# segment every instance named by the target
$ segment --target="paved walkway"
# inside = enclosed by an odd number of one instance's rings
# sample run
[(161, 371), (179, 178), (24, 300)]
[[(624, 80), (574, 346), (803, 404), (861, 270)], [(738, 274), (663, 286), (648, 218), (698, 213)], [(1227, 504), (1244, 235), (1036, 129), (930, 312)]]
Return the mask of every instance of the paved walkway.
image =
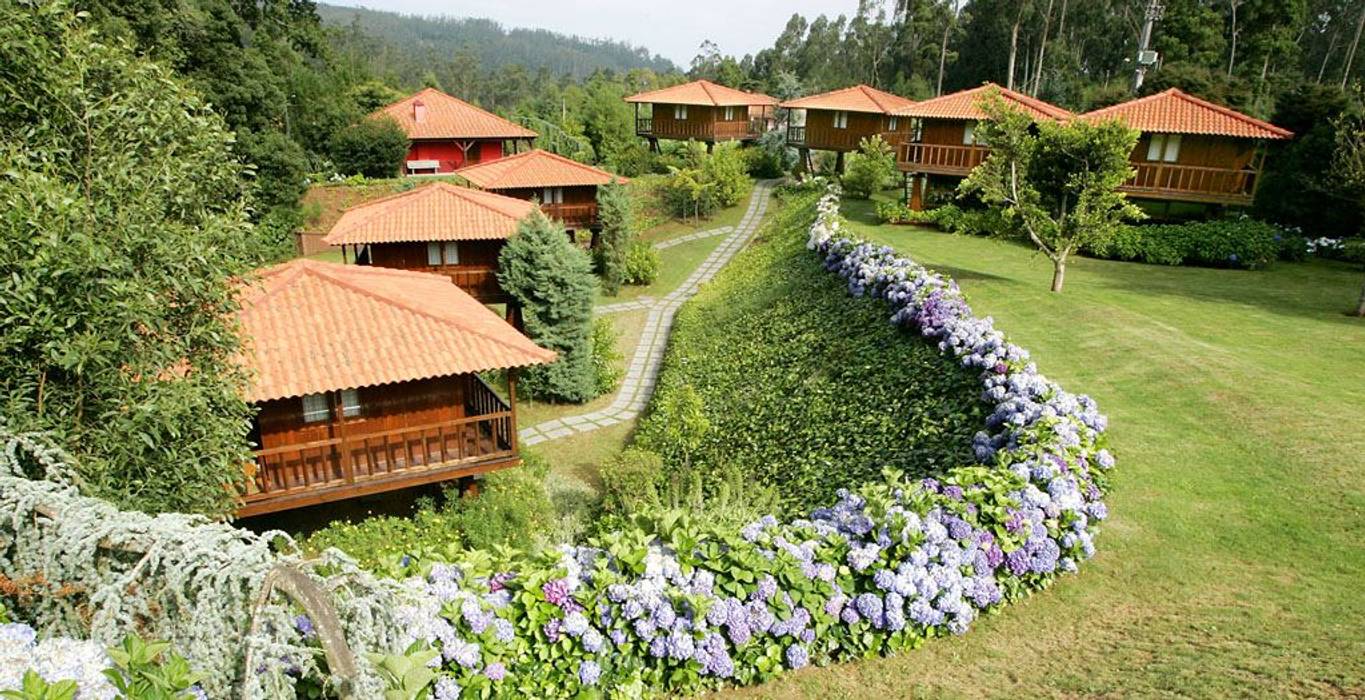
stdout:
[(651, 397), (676, 311), (723, 267), (755, 234), (769, 202), (770, 182), (760, 182), (755, 185), (745, 214), (737, 225), (698, 233), (664, 242), (670, 244), (724, 233), (728, 236), (679, 287), (659, 300), (644, 297), (632, 301), (598, 307), (597, 313), (605, 313), (609, 309), (620, 310), (649, 309), (644, 329), (619, 390), (613, 402), (604, 409), (579, 415), (567, 416), (524, 428), (519, 433), (522, 444), (531, 445), (632, 420), (637, 417)]

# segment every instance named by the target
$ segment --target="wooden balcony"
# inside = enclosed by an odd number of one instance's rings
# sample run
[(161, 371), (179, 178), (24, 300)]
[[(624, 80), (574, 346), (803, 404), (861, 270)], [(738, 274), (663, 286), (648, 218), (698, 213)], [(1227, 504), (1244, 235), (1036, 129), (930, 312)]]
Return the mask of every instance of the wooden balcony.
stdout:
[(654, 119), (641, 117), (636, 120), (636, 134), (648, 138), (678, 140), (694, 140), (706, 142), (755, 139), (765, 131), (765, 119), (757, 118), (744, 121), (673, 121), (661, 124), (656, 131)]
[(1183, 165), (1158, 162), (1137, 162), (1132, 164), (1136, 171), (1135, 176), (1118, 189), (1132, 197), (1152, 199), (1247, 206), (1252, 204), (1259, 171), (1253, 168), (1233, 169)]
[(560, 221), (566, 228), (574, 229), (597, 228), (598, 222), (597, 203), (566, 203), (542, 204), (541, 209), (549, 217)]
[(404, 268), (414, 271), (445, 275), (451, 278), (452, 282), (464, 291), (485, 304), (502, 303), (508, 300), (496, 277), (497, 269), (490, 267), (441, 265), (437, 266), (421, 266)]
[(237, 516), (246, 517), (459, 478), (517, 465), (519, 461), (514, 410), (477, 377), (472, 377), (470, 395), (465, 404), (466, 418), (372, 432), (347, 433), (345, 420), (337, 423), (334, 438), (256, 451), (254, 462), (249, 468), (252, 483)]
[(901, 131), (890, 132), (886, 131), (869, 133), (864, 131), (843, 129), (812, 132), (805, 126), (788, 126), (787, 131), (788, 146), (810, 148), (815, 150), (854, 151), (859, 149), (863, 140), (879, 137), (895, 149), (908, 137), (908, 133)]
[(959, 176), (966, 176), (989, 155), (990, 149), (979, 145), (952, 145), (930, 144), (918, 142), (904, 142), (897, 145), (897, 167), (902, 172)]

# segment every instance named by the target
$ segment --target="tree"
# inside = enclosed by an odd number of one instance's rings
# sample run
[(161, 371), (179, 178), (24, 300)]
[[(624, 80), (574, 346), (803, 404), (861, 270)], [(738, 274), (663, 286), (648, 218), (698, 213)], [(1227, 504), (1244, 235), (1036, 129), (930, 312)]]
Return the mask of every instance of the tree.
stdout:
[(527, 335), (538, 344), (559, 354), (552, 364), (533, 367), (525, 372), (523, 387), (530, 395), (580, 403), (595, 396), (591, 346), (593, 296), (597, 285), (588, 255), (571, 242), (564, 228), (537, 210), (519, 224), (517, 232), (504, 247), (499, 257), (498, 279), (501, 286), (516, 302), (522, 315)]
[(227, 515), (245, 478), (251, 409), (243, 398), (246, 378), (240, 365), (233, 277), (249, 271), (259, 260), (256, 237), (248, 218), (242, 166), (231, 152), (232, 135), (204, 101), (160, 64), (136, 57), (125, 43), (99, 36), (63, 3), (0, 4), (0, 205), (0, 399), (6, 419), (15, 430), (47, 430), (78, 458), (83, 490), (128, 508)]
[(1116, 189), (1133, 174), (1128, 158), (1140, 134), (1116, 121), (1093, 124), (1079, 120), (1063, 123), (1044, 121), (1035, 126), (1029, 116), (1008, 107), (996, 94), (982, 106), (990, 118), (979, 125), (978, 134), (991, 149), (991, 155), (964, 180), (959, 191), (977, 195), (1029, 238), (1055, 265), (1051, 291), (1061, 292), (1068, 258), (1077, 248), (1105, 240), (1123, 220), (1141, 218), (1141, 212)]
[[(1345, 200), (1352, 201), (1358, 210), (1365, 210), (1365, 117), (1358, 115), (1342, 115), (1334, 124), (1336, 131), (1336, 146), (1331, 163), (1330, 176), (1332, 183)], [(1346, 253), (1349, 259), (1365, 264), (1365, 243), (1358, 239), (1348, 241)], [(1355, 313), (1359, 317), (1365, 317), (1365, 285), (1362, 286)]]
[(608, 296), (615, 296), (625, 280), (627, 252), (636, 235), (634, 214), (631, 200), (625, 186), (614, 180), (610, 184), (599, 187), (597, 197), (599, 216), (602, 228), (595, 255), (603, 289)]
[(859, 151), (850, 156), (847, 171), (842, 179), (844, 190), (850, 197), (867, 199), (890, 184), (896, 172), (895, 157), (891, 147), (877, 135), (869, 139), (863, 139), (860, 143)]
[(331, 151), (335, 167), (343, 174), (361, 174), (367, 177), (378, 178), (393, 177), (399, 174), (408, 149), (408, 138), (399, 125), (390, 117), (366, 119), (351, 125), (336, 134), (332, 140)]

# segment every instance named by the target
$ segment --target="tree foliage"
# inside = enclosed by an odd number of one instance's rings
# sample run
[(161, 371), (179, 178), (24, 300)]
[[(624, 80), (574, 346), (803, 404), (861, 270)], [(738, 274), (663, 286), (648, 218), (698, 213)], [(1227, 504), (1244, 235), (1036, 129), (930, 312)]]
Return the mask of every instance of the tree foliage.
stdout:
[(1116, 189), (1133, 174), (1128, 158), (1140, 134), (1115, 120), (1096, 124), (1078, 120), (1064, 123), (1045, 121), (1035, 125), (1029, 115), (1010, 108), (996, 95), (984, 105), (990, 119), (979, 123), (977, 135), (991, 148), (990, 156), (961, 183), (960, 191), (978, 196), (990, 207), (997, 209), (1017, 235), (1026, 237), (1055, 264), (1052, 291), (1061, 292), (1067, 259), (1076, 249), (1103, 241), (1126, 219), (1141, 218), (1141, 211)]
[(246, 216), (243, 168), (232, 154), (232, 136), (205, 103), (161, 65), (137, 58), (125, 45), (102, 42), (61, 3), (0, 6), (0, 219), (0, 397), (8, 420), (17, 428), (51, 430), (79, 459), (87, 490), (126, 506), (152, 511), (174, 510), (223, 514), (233, 506), (233, 486), (242, 481), (250, 410), (242, 397), (245, 378), (235, 359), (240, 345), (232, 318), (237, 306), (230, 277), (250, 270), (262, 251)]
[(857, 152), (850, 155), (846, 173), (842, 179), (844, 191), (851, 197), (862, 199), (868, 199), (875, 193), (887, 187), (892, 183), (896, 170), (895, 155), (891, 147), (879, 136), (874, 136), (870, 139), (863, 139)]
[(599, 187), (597, 197), (599, 217), (602, 227), (594, 253), (604, 292), (610, 296), (615, 296), (626, 281), (626, 257), (630, 246), (636, 236), (636, 225), (632, 199), (623, 184), (615, 182)]
[(515, 299), (523, 318), (526, 334), (538, 344), (559, 353), (555, 362), (525, 370), (522, 386), (531, 396), (581, 403), (595, 396), (595, 378), (591, 345), (593, 296), (597, 285), (588, 255), (572, 244), (563, 226), (535, 211), (519, 225), (517, 232), (504, 247), (499, 259), (498, 279), (503, 289)]
[(373, 178), (395, 177), (399, 175), (408, 149), (408, 138), (399, 125), (391, 118), (381, 117), (362, 120), (339, 131), (332, 141), (331, 151), (334, 164), (338, 172), (349, 175), (358, 174)]

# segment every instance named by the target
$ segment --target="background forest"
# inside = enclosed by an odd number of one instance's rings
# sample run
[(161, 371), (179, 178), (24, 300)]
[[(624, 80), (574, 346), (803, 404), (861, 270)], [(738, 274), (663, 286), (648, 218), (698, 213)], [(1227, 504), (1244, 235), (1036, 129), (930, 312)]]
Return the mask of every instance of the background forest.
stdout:
[[(620, 99), (635, 92), (699, 77), (784, 98), (865, 83), (918, 100), (991, 80), (1077, 111), (1115, 103), (1130, 96), (1134, 61), (1149, 0), (860, 0), (849, 15), (790, 18), (770, 47), (743, 57), (727, 55), (708, 40), (685, 69), (629, 43), (571, 37), (541, 30), (508, 29), (482, 19), (427, 18), (315, 4), (307, 0), (80, 0), (100, 29), (129, 37), (138, 50), (187, 75), (237, 134), (236, 152), (254, 167), (258, 185), (254, 218), (283, 243), (301, 217), (297, 205), (310, 173), (330, 174), (334, 136), (377, 107), (424, 86), (433, 86), (529, 125), (542, 134), (540, 146), (630, 175), (655, 167), (634, 135), (631, 108)], [(1322, 169), (1336, 141), (1337, 124), (1362, 113), (1358, 86), (1365, 67), (1360, 47), (1365, 5), (1347, 0), (1166, 0), (1151, 37), (1161, 61), (1146, 77), (1143, 94), (1174, 86), (1285, 126), (1299, 136), (1273, 157), (1256, 213), (1319, 234), (1352, 234), (1361, 226), (1360, 206), (1331, 185)]]

